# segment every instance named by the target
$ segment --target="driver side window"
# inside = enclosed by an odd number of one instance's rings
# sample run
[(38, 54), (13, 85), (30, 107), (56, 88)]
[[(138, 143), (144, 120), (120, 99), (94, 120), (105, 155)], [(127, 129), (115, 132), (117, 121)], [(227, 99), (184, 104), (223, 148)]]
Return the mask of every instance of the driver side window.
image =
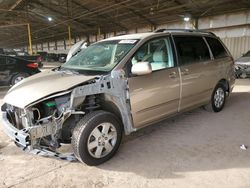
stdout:
[(132, 65), (142, 62), (148, 62), (151, 64), (152, 70), (153, 71), (174, 67), (174, 64), (171, 46), (168, 36), (163, 38), (159, 38), (151, 40), (143, 45), (139, 49), (132, 58)]

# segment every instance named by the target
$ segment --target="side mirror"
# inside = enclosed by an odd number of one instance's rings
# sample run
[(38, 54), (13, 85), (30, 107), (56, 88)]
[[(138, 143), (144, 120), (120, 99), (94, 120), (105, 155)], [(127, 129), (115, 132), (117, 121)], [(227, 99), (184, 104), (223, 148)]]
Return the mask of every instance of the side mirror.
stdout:
[(152, 72), (152, 68), (150, 63), (148, 62), (139, 62), (133, 65), (131, 70), (132, 74), (137, 75), (143, 75), (150, 74)]

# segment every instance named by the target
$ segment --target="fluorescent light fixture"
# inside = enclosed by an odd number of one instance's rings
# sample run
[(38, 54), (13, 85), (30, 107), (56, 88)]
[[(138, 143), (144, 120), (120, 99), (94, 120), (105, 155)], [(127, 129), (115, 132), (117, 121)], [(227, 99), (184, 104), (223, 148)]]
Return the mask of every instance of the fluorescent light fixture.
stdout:
[(51, 21), (53, 20), (52, 17), (48, 17), (48, 19), (47, 17), (48, 21), (52, 22)]
[(185, 16), (184, 19), (185, 22), (189, 22), (190, 21), (190, 17)]

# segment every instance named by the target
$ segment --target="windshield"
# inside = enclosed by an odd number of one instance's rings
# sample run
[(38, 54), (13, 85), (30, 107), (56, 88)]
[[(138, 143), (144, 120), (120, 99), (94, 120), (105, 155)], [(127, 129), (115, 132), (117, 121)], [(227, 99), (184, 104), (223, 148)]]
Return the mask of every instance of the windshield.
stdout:
[(62, 67), (63, 68), (69, 69), (84, 70), (96, 71), (107, 72), (111, 71), (122, 59), (135, 45), (137, 41), (138, 40), (115, 40), (113, 41), (105, 41), (97, 43), (94, 44), (81, 51), (67, 61)]

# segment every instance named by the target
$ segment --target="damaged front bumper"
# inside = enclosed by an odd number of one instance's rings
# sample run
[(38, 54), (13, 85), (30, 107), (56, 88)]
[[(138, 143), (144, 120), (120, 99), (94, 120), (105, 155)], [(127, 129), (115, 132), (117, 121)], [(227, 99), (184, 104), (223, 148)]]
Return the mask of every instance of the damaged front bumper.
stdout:
[(7, 112), (2, 112), (2, 119), (4, 130), (5, 133), (24, 151), (29, 153), (47, 157), (54, 157), (63, 160), (73, 161), (77, 161), (77, 160), (73, 153), (68, 153), (64, 154), (53, 151), (41, 146), (39, 147), (34, 147), (34, 145), (32, 145), (32, 139), (42, 138), (43, 137), (49, 135), (54, 131), (51, 125), (51, 124), (44, 125), (42, 126), (38, 126), (26, 128), (19, 130), (10, 123), (7, 117)]
[(37, 139), (48, 136), (48, 135), (55, 134), (57, 130), (57, 124), (49, 123), (37, 126), (28, 127), (23, 129), (19, 130), (10, 123), (7, 117), (7, 112), (3, 112), (2, 114), (4, 130), (9, 137), (21, 146), (26, 147), (35, 145), (34, 141)]
[(5, 133), (14, 141), (20, 145), (24, 147), (30, 146), (31, 144), (30, 139), (30, 135), (29, 130), (25, 128), (26, 129), (19, 130), (10, 123), (7, 117), (7, 112), (2, 112), (2, 119), (4, 130)]
[(65, 155), (57, 153), (56, 149), (60, 147), (61, 143), (71, 143), (71, 134), (77, 122), (86, 114), (102, 107), (105, 109), (109, 109), (115, 107), (113, 110), (120, 116), (124, 127), (124, 133), (127, 135), (136, 130), (133, 125), (130, 107), (128, 82), (123, 73), (118, 72), (114, 72), (111, 76), (99, 77), (86, 84), (81, 85), (70, 90), (48, 96), (35, 101), (23, 107), (11, 102), (10, 97), (1, 108), (4, 130), (9, 137), (20, 147), (24, 150), (35, 154), (58, 157), (61, 159), (73, 160), (73, 154)]

